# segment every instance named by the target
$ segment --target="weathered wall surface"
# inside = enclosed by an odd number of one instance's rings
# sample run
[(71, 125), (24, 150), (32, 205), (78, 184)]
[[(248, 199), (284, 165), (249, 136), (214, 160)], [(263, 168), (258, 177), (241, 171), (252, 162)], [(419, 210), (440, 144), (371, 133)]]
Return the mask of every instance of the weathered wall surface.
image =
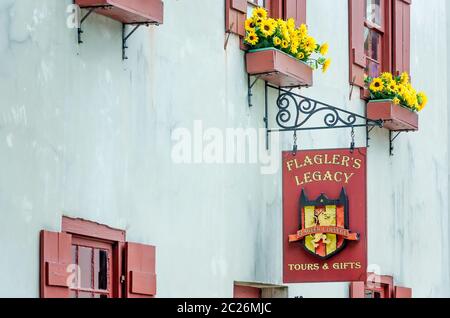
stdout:
[[(192, 129), (194, 120), (201, 120), (204, 128), (263, 127), (263, 87), (260, 82), (254, 90), (254, 108), (247, 107), (247, 76), (237, 38), (233, 36), (224, 51), (224, 2), (216, 0), (165, 1), (165, 22), (163, 26), (139, 30), (129, 43), (128, 61), (121, 62), (121, 24), (98, 16), (89, 17), (84, 27), (84, 44), (77, 46), (75, 30), (66, 27), (68, 0), (0, 0), (0, 254), (0, 269), (2, 273), (0, 296), (38, 297), (38, 234), (41, 229), (60, 231), (61, 215), (81, 217), (127, 230), (128, 240), (157, 245), (158, 292), (160, 297), (231, 297), (233, 281), (255, 281), (281, 284), (281, 174), (262, 176), (258, 165), (174, 164), (171, 159), (171, 134), (178, 126)], [(415, 85), (430, 95), (430, 105), (421, 115), (421, 132), (401, 136), (396, 142), (395, 157), (389, 157), (387, 132), (381, 130), (372, 132), (368, 163), (369, 262), (379, 266), (382, 274), (395, 275), (398, 284), (414, 288), (414, 296), (450, 296), (448, 248), (448, 100), (447, 75), (441, 71), (448, 67), (448, 51), (443, 42), (447, 33), (446, 2), (417, 0), (413, 3), (412, 50), (412, 74)], [(330, 42), (333, 65), (327, 75), (315, 74), (315, 87), (304, 92), (307, 96), (363, 113), (363, 105), (355, 95), (349, 103), (347, 5), (328, 0), (321, 0), (308, 3), (308, 21), (313, 35)], [(349, 130), (300, 134), (301, 148), (347, 147), (351, 141)], [(290, 296), (347, 297), (347, 284), (290, 285)], [(365, 130), (357, 131), (357, 145), (365, 145)], [(283, 148), (290, 149), (292, 135), (283, 139)]]

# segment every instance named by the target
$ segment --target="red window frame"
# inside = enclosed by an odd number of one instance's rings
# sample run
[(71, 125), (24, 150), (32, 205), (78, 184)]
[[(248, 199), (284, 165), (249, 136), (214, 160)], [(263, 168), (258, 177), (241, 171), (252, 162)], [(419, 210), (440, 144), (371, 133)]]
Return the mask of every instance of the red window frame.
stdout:
[(368, 273), (366, 282), (352, 282), (350, 285), (350, 298), (412, 298), (412, 289), (398, 286), (394, 286), (394, 280), (392, 276), (384, 275), (378, 275), (374, 273)]
[(93, 248), (104, 249), (109, 252), (109, 271), (110, 279), (108, 280), (109, 290), (107, 291), (86, 290), (82, 288), (71, 288), (71, 294), (78, 291), (85, 292), (90, 292), (97, 294), (107, 295), (108, 298), (120, 298), (124, 295), (121, 287), (122, 273), (122, 252), (126, 237), (126, 231), (115, 229), (93, 222), (80, 219), (75, 219), (63, 216), (62, 221), (62, 233), (72, 234), (72, 246), (84, 246)]
[(364, 77), (366, 73), (368, 62), (372, 58), (365, 53), (365, 29), (368, 28), (381, 35), (382, 35), (381, 46), (378, 62), (381, 64), (381, 72), (390, 72), (398, 74), (404, 71), (409, 73), (410, 69), (410, 13), (412, 0), (381, 0), (383, 7), (381, 11), (384, 17), (384, 25), (380, 26), (375, 25), (366, 19), (367, 11), (367, 0), (349, 0), (349, 31), (350, 81), (351, 85), (358, 86), (361, 90), (361, 98), (366, 99), (369, 97), (368, 91), (364, 82)]
[[(391, 70), (391, 66), (392, 46), (389, 44), (392, 40), (390, 29), (391, 31), (391, 25), (392, 7), (391, 0), (380, 0), (381, 25), (378, 25), (369, 20), (367, 16), (367, 5), (369, 0), (364, 0), (365, 4), (366, 13), (364, 19), (364, 28), (368, 30), (368, 32), (374, 32), (380, 37), (379, 46), (377, 54), (378, 56), (378, 60), (372, 59), (372, 57), (365, 53), (366, 63), (366, 70), (365, 75), (370, 75), (379, 76), (381, 72), (386, 72)], [(380, 70), (378, 74), (370, 74), (368, 71), (370, 62), (374, 63), (379, 65)], [(364, 29), (364, 40), (366, 40), (365, 36), (366, 34)]]
[[(62, 232), (54, 232), (42, 230), (40, 234), (40, 298), (68, 298), (78, 291), (87, 292), (114, 298), (155, 298), (157, 293), (156, 252), (155, 246), (125, 241), (126, 235), (125, 231), (112, 228), (108, 226), (85, 220), (62, 217)], [(106, 271), (110, 277), (106, 290), (91, 290), (98, 285), (85, 283), (83, 287), (89, 285), (89, 290), (81, 290), (78, 285), (73, 283), (78, 274), (78, 262), (74, 259), (73, 246), (80, 246), (101, 249), (108, 254), (106, 263), (109, 257), (109, 266)], [(85, 268), (92, 269), (87, 261)], [(98, 264), (105, 265), (98, 260)], [(91, 257), (91, 262), (95, 258)]]

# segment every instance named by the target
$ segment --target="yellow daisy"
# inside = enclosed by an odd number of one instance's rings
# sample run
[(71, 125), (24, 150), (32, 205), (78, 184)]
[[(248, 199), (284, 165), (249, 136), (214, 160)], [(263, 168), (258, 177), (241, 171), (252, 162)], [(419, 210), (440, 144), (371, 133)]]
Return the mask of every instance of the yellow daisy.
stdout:
[(287, 49), (289, 46), (289, 42), (286, 40), (282, 40), (281, 46), (283, 49)]
[(372, 82), (370, 86), (370, 90), (373, 92), (380, 92), (384, 89), (384, 85), (383, 81), (379, 78), (375, 78)]
[(418, 103), (418, 110), (420, 111), (426, 106), (428, 102), (428, 98), (425, 93), (421, 92), (417, 95)]
[(393, 100), (393, 103), (396, 105), (400, 105), (400, 99), (397, 97), (396, 96)]
[(324, 43), (320, 48), (320, 54), (324, 56), (328, 54), (329, 49), (329, 45), (328, 43)]
[(392, 92), (396, 92), (397, 88), (397, 84), (396, 81), (392, 80), (390, 81), (389, 82), (387, 86), (388, 90)]
[(247, 35), (246, 39), (245, 37), (245, 42), (251, 45), (256, 45), (258, 43), (259, 39), (259, 38), (255, 32), (249, 32)]
[(259, 7), (253, 10), (253, 18), (267, 19), (268, 14), (265, 8)]
[(316, 40), (312, 37), (308, 37), (306, 40), (305, 45), (306, 49), (311, 52), (315, 50), (317, 46)]
[(282, 42), (282, 40), (278, 37), (274, 37), (273, 40), (274, 45), (276, 46), (280, 46)]
[(327, 59), (324, 63), (322, 67), (322, 69), (323, 73), (327, 72), (327, 71), (329, 68), (331, 64), (331, 59)]
[(381, 74), (381, 78), (386, 81), (389, 82), (393, 81), (393, 76), (392, 74), (388, 72), (385, 72)]
[(275, 33), (276, 29), (272, 22), (271, 22), (268, 20), (263, 20), (260, 25), (259, 27), (262, 34), (266, 37), (272, 36)]
[(289, 18), (287, 21), (287, 24), (286, 22), (289, 31), (292, 32), (296, 31), (295, 30), (296, 25), (295, 24), (295, 20), (293, 18)]
[(251, 18), (250, 18), (245, 21), (245, 27), (246, 31), (253, 32), (251, 31), (255, 31), (255, 28), (256, 26), (253, 19)]
[(299, 52), (296, 57), (301, 60), (303, 60), (305, 58), (305, 54), (303, 52)]
[(401, 75), (400, 80), (402, 84), (406, 84), (408, 83), (410, 79), (408, 74), (407, 72), (403, 72)]

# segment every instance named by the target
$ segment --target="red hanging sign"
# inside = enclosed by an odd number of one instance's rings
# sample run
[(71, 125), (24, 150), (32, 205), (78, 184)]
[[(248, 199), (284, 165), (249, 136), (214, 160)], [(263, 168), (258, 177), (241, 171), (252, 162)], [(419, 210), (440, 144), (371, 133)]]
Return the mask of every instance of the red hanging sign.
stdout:
[(367, 264), (366, 207), (366, 148), (357, 148), (352, 153), (349, 149), (327, 150), (301, 151), (294, 154), (288, 151), (283, 154), (283, 283), (365, 281)]

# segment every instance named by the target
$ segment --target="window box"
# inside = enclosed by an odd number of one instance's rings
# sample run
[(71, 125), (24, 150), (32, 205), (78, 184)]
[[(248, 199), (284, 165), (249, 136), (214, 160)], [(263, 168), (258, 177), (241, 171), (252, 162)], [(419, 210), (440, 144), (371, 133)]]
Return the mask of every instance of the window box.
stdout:
[(287, 54), (279, 50), (272, 48), (264, 48), (266, 49), (249, 50), (246, 55), (246, 60), (247, 72), (251, 75), (259, 76), (259, 78), (280, 87), (293, 87), (304, 86), (309, 87), (313, 85), (313, 70), (310, 66), (299, 60), (294, 58)]
[(418, 113), (400, 105), (397, 105), (392, 102), (392, 100), (373, 100), (368, 103), (367, 108), (367, 118), (374, 120), (380, 120), (380, 119), (384, 121), (384, 128), (388, 129), (391, 131), (418, 131), (419, 127), (419, 122)]
[(152, 23), (163, 24), (163, 16), (164, 6), (162, 0), (75, 0), (75, 3), (82, 8), (102, 7), (109, 6), (105, 8), (98, 8), (95, 12), (126, 24), (137, 24)]

